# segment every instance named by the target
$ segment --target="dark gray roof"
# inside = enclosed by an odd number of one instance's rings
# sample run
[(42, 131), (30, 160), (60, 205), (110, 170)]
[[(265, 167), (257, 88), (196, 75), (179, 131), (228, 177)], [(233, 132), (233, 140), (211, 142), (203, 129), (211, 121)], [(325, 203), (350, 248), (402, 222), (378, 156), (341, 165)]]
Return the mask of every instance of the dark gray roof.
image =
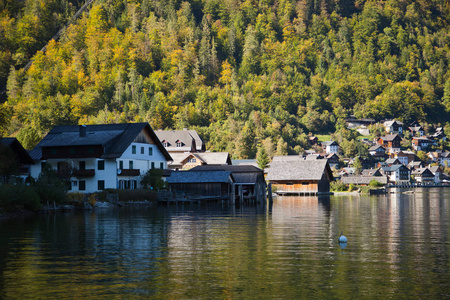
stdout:
[(0, 144), (2, 144), (10, 148), (14, 153), (18, 161), (23, 164), (33, 164), (33, 160), (29, 154), (29, 152), (23, 148), (22, 144), (15, 138), (1, 138), (0, 140)]
[(172, 160), (169, 154), (162, 145), (158, 138), (148, 123), (125, 123), (121, 124), (85, 125), (87, 135), (80, 137), (80, 126), (76, 125), (72, 126), (57, 126), (52, 129), (30, 153), (31, 157), (36, 160), (41, 159), (42, 153), (42, 147), (71, 146), (100, 145), (104, 147), (104, 153), (102, 158), (115, 158), (120, 157), (123, 153), (142, 131), (147, 131), (159, 149), (167, 160)]
[[(305, 159), (301, 156), (297, 155), (289, 155), (285, 156), (274, 156), (272, 160), (273, 162), (284, 161), (298, 161), (303, 160)], [(304, 151), (307, 152), (309, 151)]]
[(166, 179), (169, 184), (184, 183), (225, 183), (232, 182), (233, 178), (230, 171), (218, 171), (172, 171), (171, 176)]
[(370, 146), (369, 151), (376, 151), (376, 150), (381, 148), (382, 149), (385, 151), (386, 150), (383, 146), (379, 145), (375, 145), (371, 147)]
[(397, 134), (391, 134), (389, 135), (388, 135), (380, 137), (382, 140), (387, 141), (392, 141), (397, 138), (397, 137), (401, 139), (401, 137)]
[(401, 164), (395, 164), (397, 165), (393, 165), (389, 167), (382, 167), (382, 170), (386, 172), (390, 172), (395, 171), (401, 168), (405, 168), (409, 169), (407, 167)]
[(4, 145), (9, 146), (17, 139), (15, 138), (1, 138), (0, 141), (0, 143)]
[(330, 178), (333, 178), (331, 170), (328, 164), (327, 160), (296, 160), (294, 161), (273, 161), (270, 165), (266, 179), (269, 180), (320, 180), (325, 172), (329, 173)]

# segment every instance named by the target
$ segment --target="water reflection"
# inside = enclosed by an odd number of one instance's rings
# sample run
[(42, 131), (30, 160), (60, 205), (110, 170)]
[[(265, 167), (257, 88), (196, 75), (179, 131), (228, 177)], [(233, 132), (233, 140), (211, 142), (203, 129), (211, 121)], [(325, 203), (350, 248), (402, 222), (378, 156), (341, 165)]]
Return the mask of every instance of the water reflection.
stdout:
[[(271, 206), (252, 206), (230, 207), (223, 203), (207, 205), (194, 205), (131, 209), (109, 210), (82, 213), (46, 215), (20, 220), (1, 221), (0, 226), (0, 298), (89, 298), (218, 298), (312, 298), (385, 297), (426, 295), (432, 298), (442, 297), (450, 291), (449, 194), (445, 189), (425, 189), (407, 193), (402, 192), (373, 197), (361, 196), (307, 197), (278, 197)], [(346, 247), (341, 247), (337, 241), (342, 230), (349, 240)]]

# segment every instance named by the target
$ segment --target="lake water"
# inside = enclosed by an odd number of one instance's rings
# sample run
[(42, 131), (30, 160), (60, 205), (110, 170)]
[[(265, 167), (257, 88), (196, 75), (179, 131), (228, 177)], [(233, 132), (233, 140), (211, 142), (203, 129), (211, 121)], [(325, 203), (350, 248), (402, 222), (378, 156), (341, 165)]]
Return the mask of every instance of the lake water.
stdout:
[[(164, 207), (107, 209), (85, 212), (42, 215), (12, 220), (0, 220), (0, 299), (58, 298), (77, 299), (226, 299), (258, 298), (262, 299), (399, 298), (441, 299), (450, 297), (450, 188), (416, 189), (414, 194), (399, 193), (379, 196), (281, 197), (274, 199), (273, 206), (230, 208), (223, 204), (191, 205)], [(336, 242), (341, 231), (348, 237), (348, 244), (344, 249)]]

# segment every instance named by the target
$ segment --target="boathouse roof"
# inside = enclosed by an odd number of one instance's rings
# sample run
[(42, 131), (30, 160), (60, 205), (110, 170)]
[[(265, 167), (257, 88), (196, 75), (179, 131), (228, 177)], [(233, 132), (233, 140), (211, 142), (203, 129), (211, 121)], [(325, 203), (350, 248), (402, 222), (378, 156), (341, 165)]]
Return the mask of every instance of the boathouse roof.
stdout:
[(273, 161), (270, 165), (266, 179), (270, 181), (271, 180), (321, 180), (325, 173), (331, 181), (333, 179), (333, 175), (327, 160), (295, 160), (291, 161)]

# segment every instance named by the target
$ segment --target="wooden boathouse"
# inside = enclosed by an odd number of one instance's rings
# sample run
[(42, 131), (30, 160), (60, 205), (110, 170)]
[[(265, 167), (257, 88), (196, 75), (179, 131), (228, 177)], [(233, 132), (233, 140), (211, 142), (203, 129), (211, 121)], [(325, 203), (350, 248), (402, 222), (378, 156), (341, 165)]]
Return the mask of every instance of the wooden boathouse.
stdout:
[(275, 193), (279, 195), (285, 195), (289, 194), (298, 195), (321, 195), (330, 194), (330, 183), (334, 178), (330, 167), (326, 159), (314, 160), (305, 160), (299, 156), (285, 156), (283, 157), (276, 157), (270, 165), (266, 179), (272, 186)]

